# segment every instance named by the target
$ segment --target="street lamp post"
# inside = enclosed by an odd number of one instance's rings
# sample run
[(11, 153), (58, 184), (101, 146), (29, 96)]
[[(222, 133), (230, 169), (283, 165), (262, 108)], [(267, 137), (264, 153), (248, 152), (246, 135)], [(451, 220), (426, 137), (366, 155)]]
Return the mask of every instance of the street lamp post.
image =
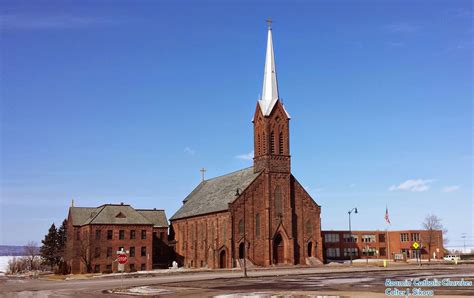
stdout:
[[(244, 277), (246, 278), (248, 277), (247, 273), (246, 262), (246, 249), (247, 251), (246, 244), (246, 207), (245, 197), (243, 197), (243, 245), (243, 269)], [(236, 197), (240, 196), (241, 195), (241, 191), (238, 187), (236, 190)]]
[(350, 245), (350, 249), (349, 253), (350, 257), (350, 266), (352, 266), (353, 261), (352, 263), (353, 258), (352, 253), (352, 244), (353, 240), (351, 228), (351, 214), (353, 211), (356, 215), (358, 212), (358, 211), (356, 207), (348, 211), (349, 221), (349, 229)]

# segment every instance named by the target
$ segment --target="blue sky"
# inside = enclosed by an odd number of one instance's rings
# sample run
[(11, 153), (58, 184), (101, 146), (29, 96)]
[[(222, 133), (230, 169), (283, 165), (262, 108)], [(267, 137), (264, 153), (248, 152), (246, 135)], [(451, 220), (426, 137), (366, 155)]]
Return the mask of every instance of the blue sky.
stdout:
[(266, 17), (274, 18), (274, 42), (280, 94), (291, 117), (292, 172), (322, 206), (322, 229), (347, 229), (347, 210), (358, 206), (359, 212), (353, 219), (353, 229), (385, 229), (384, 214), (387, 204), (392, 222), (390, 229), (420, 228), (425, 215), (432, 213), (442, 218), (452, 246), (461, 246), (461, 233), (466, 233), (473, 243), (472, 148), (473, 43), (472, 8), (470, 1), (304, 1), (291, 2), (247, 1), (137, 1), (45, 2), (1, 1), (1, 161), (0, 244), (22, 244), (30, 240), (40, 241), (52, 222), (59, 224), (66, 215), (72, 198), (78, 206), (96, 206), (106, 203), (126, 202), (140, 208), (164, 208), (169, 217), (178, 209), (185, 196), (200, 182), (200, 167), (206, 167), (208, 178), (252, 165), (245, 157), (253, 148), (251, 120), (262, 85), (266, 39)]

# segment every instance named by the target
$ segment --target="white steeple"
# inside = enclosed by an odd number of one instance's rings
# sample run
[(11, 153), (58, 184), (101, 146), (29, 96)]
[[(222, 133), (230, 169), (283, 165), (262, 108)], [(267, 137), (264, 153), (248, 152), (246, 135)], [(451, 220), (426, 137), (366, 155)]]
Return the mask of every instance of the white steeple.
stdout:
[(264, 75), (262, 95), (259, 101), (260, 107), (264, 116), (269, 116), (275, 104), (279, 98), (278, 92), (278, 88), (276, 74), (276, 68), (275, 64), (273, 46), (272, 37), (271, 20), (268, 20), (269, 25), (268, 30), (268, 34), (266, 55)]

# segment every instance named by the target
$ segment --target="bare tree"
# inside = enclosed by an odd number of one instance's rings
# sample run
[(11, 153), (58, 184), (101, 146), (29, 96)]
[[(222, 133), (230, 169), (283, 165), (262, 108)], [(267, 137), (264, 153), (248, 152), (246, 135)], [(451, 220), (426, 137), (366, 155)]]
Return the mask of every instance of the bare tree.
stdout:
[(85, 265), (87, 273), (93, 272), (92, 271), (92, 259), (89, 240), (88, 233), (84, 234), (83, 235), (83, 239), (80, 240), (82, 241), (78, 241), (77, 257), (81, 260), (81, 262)]
[(36, 269), (35, 266), (35, 260), (39, 254), (39, 249), (36, 242), (32, 241), (29, 241), (24, 247), (24, 252), (29, 268), (29, 270), (33, 270)]
[[(443, 226), (441, 222), (443, 220), (437, 216), (432, 214), (428, 214), (423, 221), (422, 226), (428, 233), (423, 234), (422, 238), (422, 242), (428, 247), (428, 260), (431, 261), (431, 251), (433, 246), (439, 245), (443, 245), (443, 239), (439, 239), (440, 237), (444, 239), (443, 235), (447, 233), (447, 230)], [(440, 233), (441, 230), (441, 235)]]

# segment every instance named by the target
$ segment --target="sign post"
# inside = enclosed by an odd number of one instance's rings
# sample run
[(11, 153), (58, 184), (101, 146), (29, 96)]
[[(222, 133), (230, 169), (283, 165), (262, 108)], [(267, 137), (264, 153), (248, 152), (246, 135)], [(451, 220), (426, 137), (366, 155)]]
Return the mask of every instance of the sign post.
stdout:
[(122, 274), (121, 275), (121, 288), (123, 288), (123, 273), (125, 270), (125, 264), (127, 263), (128, 259), (128, 255), (129, 251), (124, 251), (123, 248), (119, 251), (117, 251), (117, 255), (118, 255), (117, 259), (118, 263), (118, 272), (119, 270)]
[(419, 266), (421, 266), (421, 262), (420, 249), (420, 245), (419, 243), (415, 241), (412, 245), (412, 246), (415, 250), (416, 255), (417, 263), (419, 263)]

